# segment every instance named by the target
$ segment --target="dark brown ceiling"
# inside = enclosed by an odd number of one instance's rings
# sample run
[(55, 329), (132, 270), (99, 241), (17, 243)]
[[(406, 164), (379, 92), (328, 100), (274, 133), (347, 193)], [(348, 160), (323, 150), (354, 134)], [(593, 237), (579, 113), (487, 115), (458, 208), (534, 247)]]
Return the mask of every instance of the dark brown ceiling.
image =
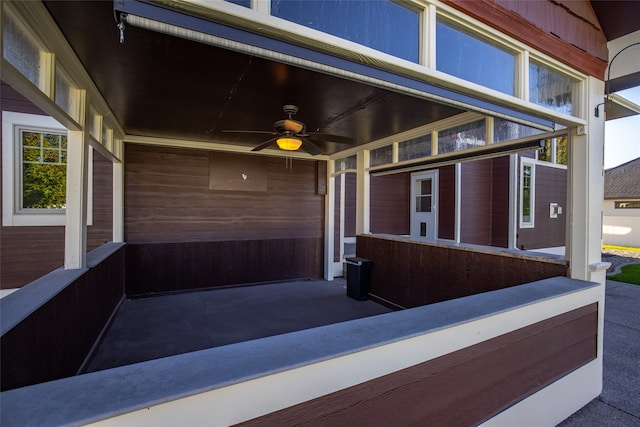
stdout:
[[(360, 83), (308, 70), (129, 26), (125, 30), (125, 42), (121, 45), (111, 2), (73, 2), (52, 1), (45, 4), (111, 108), (127, 134), (249, 145), (255, 145), (267, 139), (270, 135), (221, 133), (225, 130), (272, 130), (274, 122), (284, 118), (283, 104), (296, 104), (300, 109), (295, 119), (306, 123), (307, 130), (351, 137), (359, 145), (463, 112), (456, 108), (434, 103)], [(318, 144), (327, 155), (351, 147), (332, 144)]]
[(636, 0), (591, 0), (591, 4), (606, 37), (609, 41), (631, 33), (640, 30), (640, 1)]
[[(129, 26), (125, 29), (125, 44), (120, 44), (111, 1), (47, 1), (45, 4), (127, 134), (254, 146), (269, 138), (270, 135), (222, 133), (223, 130), (271, 130), (274, 122), (283, 118), (282, 104), (296, 104), (300, 109), (295, 119), (305, 122), (308, 130), (351, 137), (359, 145), (463, 112), (459, 109), (329, 75)], [(640, 1), (597, 0), (591, 2), (608, 39), (640, 29)], [(349, 147), (335, 144), (319, 144), (324, 153), (331, 154)]]

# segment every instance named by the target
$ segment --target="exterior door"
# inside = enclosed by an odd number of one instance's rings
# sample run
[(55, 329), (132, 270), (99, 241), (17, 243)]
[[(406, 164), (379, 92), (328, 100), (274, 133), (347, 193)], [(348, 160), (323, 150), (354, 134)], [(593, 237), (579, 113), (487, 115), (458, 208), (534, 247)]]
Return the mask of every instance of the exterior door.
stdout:
[(411, 206), (411, 237), (418, 240), (433, 241), (437, 240), (437, 176), (437, 171), (412, 173)]

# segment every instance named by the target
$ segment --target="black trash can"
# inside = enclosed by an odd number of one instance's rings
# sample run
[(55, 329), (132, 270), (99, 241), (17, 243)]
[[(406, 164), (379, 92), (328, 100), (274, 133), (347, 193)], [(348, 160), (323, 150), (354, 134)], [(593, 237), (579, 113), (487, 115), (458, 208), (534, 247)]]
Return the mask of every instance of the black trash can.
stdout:
[(347, 296), (361, 301), (368, 299), (369, 285), (372, 261), (363, 258), (355, 257), (346, 257), (347, 273)]

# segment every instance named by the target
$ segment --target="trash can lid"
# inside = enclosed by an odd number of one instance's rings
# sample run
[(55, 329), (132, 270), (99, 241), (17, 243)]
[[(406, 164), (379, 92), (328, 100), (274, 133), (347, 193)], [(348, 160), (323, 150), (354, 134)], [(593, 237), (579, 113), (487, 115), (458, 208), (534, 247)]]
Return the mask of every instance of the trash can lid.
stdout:
[(349, 263), (357, 264), (359, 265), (363, 263), (372, 262), (368, 259), (367, 259), (359, 257), (346, 257), (345, 260)]

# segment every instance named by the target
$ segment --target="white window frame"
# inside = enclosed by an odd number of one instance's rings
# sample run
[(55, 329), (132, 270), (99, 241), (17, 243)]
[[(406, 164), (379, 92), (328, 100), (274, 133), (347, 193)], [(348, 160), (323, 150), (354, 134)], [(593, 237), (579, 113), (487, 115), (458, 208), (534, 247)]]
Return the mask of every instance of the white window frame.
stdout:
[[(66, 213), (64, 209), (20, 210), (18, 202), (21, 191), (21, 157), (18, 145), (20, 141), (16, 140), (17, 130), (23, 127), (44, 132), (67, 132), (66, 128), (53, 118), (49, 116), (15, 112), (3, 111), (2, 116), (2, 226), (66, 226)], [(92, 216), (92, 179), (89, 179), (88, 192), (88, 224), (91, 224)], [(89, 177), (92, 177), (92, 150), (89, 152)]]
[[(519, 208), (518, 212), (519, 220), (519, 228), (535, 228), (535, 170), (536, 160), (523, 157), (521, 158), (519, 180)], [(525, 167), (531, 167), (530, 204), (530, 220), (525, 223), (523, 216), (523, 207), (524, 199), (523, 195), (524, 191), (524, 186), (523, 173)]]

